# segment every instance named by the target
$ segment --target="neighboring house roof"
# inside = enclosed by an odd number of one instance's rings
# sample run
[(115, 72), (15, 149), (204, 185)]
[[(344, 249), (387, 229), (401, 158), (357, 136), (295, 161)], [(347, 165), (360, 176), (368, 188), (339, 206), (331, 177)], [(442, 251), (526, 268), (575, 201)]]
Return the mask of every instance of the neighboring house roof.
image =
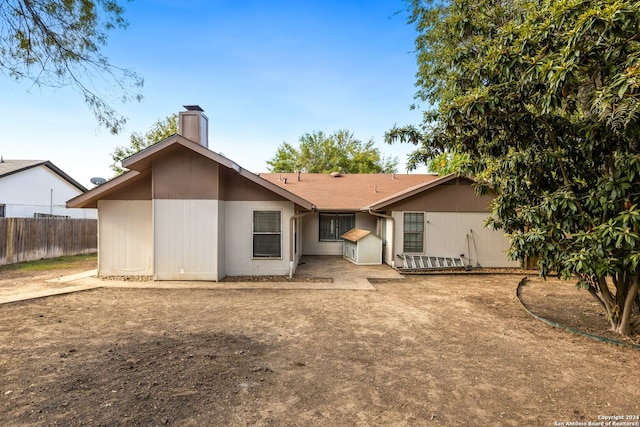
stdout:
[(261, 177), (310, 201), (320, 210), (331, 211), (348, 211), (361, 210), (383, 199), (396, 195), (416, 186), (427, 184), (438, 179), (438, 175), (428, 174), (343, 174), (336, 176), (325, 174), (301, 173), (299, 182), (297, 173), (260, 173)]
[(243, 177), (290, 201), (307, 210), (312, 210), (315, 206), (304, 198), (276, 185), (241, 167), (229, 159), (207, 148), (180, 135), (175, 134), (132, 155), (122, 161), (122, 166), (131, 170), (91, 190), (85, 194), (68, 201), (67, 206), (72, 207), (90, 207), (95, 205), (99, 199), (136, 180), (148, 175), (153, 161), (159, 157), (164, 156), (181, 147), (189, 149), (234, 171)]
[(0, 162), (0, 178), (21, 172), (30, 169), (41, 166), (43, 166), (49, 169), (73, 186), (85, 193), (87, 189), (49, 161), (39, 160), (12, 160), (2, 159)]

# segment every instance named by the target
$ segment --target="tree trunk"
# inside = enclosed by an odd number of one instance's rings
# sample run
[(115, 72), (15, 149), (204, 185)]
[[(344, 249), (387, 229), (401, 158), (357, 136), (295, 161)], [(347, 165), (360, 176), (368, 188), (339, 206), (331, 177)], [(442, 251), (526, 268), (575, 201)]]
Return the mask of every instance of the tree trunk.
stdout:
[(628, 290), (617, 330), (621, 335), (628, 335), (631, 331), (630, 322), (633, 309), (634, 302), (636, 297), (638, 293), (638, 277), (636, 274), (633, 278), (633, 282)]

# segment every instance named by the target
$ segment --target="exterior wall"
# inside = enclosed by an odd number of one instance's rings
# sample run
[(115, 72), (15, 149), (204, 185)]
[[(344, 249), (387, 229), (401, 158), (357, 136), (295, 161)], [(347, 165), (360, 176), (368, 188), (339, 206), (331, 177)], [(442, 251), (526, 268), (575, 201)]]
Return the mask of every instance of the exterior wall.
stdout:
[(0, 178), (0, 204), (5, 204), (5, 217), (32, 217), (37, 213), (48, 215), (50, 214), (78, 218), (97, 219), (97, 209), (77, 209), (66, 208), (66, 201), (82, 194), (80, 190), (65, 180), (45, 166), (38, 166)]
[(110, 276), (133, 275), (147, 276), (153, 274), (153, 246), (152, 205), (151, 201), (127, 201), (103, 200), (98, 202), (98, 208), (100, 213), (98, 223), (98, 275), (103, 276)]
[(392, 244), (391, 240), (394, 235), (394, 222), (390, 219), (383, 218), (379, 218), (380, 224), (380, 236), (383, 240), (383, 262), (390, 265), (395, 265), (395, 254), (392, 253)]
[(226, 168), (220, 168), (221, 183), (220, 190), (220, 199), (231, 201), (287, 201), (285, 198), (255, 183), (233, 171)]
[(154, 251), (155, 267), (154, 278), (158, 280), (218, 280), (218, 236), (219, 226), (217, 213), (218, 209), (218, 200), (165, 200), (161, 199), (153, 201), (154, 209)]
[(478, 196), (471, 184), (472, 182), (465, 178), (458, 178), (430, 189), (401, 201), (393, 205), (391, 209), (395, 211), (424, 211), (426, 207), (430, 212), (490, 212), (490, 204), (493, 198), (492, 196)]
[(217, 203), (218, 209), (217, 208), (218, 227), (218, 256), (217, 260), (218, 272), (216, 280), (220, 280), (227, 275), (226, 270), (226, 255), (225, 244), (227, 235), (226, 234), (226, 202), (221, 200)]
[(215, 162), (184, 148), (176, 150), (170, 154), (153, 162), (153, 199), (169, 199), (192, 200), (203, 199), (210, 200), (219, 199), (218, 188), (218, 173), (219, 165)]
[[(225, 205), (226, 231), (225, 247), (226, 265), (226, 275), (231, 276), (260, 275), (289, 275), (289, 249), (290, 243), (289, 218), (295, 214), (293, 203), (288, 201), (227, 201)], [(281, 210), (281, 251), (282, 256), (278, 259), (261, 259), (252, 257), (253, 231), (253, 210)]]
[[(518, 267), (520, 263), (508, 259), (506, 252), (509, 246), (509, 241), (502, 231), (485, 229), (484, 224), (488, 214), (480, 212), (424, 212), (425, 216), (424, 239), (424, 251), (421, 255), (452, 257), (459, 257), (464, 254), (464, 264), (469, 264), (473, 267)], [(396, 225), (395, 236), (395, 254), (403, 254), (403, 227), (404, 211), (393, 211)]]
[[(303, 218), (302, 225), (302, 247), (303, 245), (302, 255), (309, 255), (313, 256), (322, 255), (334, 255), (339, 256), (343, 255), (343, 241), (329, 242), (319, 241), (319, 216), (317, 213)], [(356, 212), (355, 227), (360, 229), (367, 230), (377, 233), (377, 218), (367, 213)]]

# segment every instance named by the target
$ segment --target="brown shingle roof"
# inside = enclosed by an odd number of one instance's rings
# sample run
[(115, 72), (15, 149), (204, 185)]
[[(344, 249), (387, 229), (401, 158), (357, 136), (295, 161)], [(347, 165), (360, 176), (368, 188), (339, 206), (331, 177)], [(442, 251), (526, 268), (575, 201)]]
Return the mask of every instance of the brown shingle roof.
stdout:
[[(439, 176), (430, 174), (344, 174), (338, 177), (334, 177), (329, 174), (321, 174), (301, 173), (299, 182), (295, 173), (260, 173), (261, 177), (313, 203), (319, 210), (348, 211), (359, 210), (414, 186), (436, 180)], [(283, 179), (286, 178), (286, 185)]]

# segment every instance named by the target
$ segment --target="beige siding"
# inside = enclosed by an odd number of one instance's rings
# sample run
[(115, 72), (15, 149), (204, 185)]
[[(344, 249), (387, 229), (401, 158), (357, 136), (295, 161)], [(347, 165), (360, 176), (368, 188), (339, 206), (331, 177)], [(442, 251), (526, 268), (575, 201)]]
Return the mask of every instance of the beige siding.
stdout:
[(218, 218), (218, 252), (217, 265), (218, 269), (217, 280), (221, 280), (223, 278), (227, 275), (226, 270), (226, 252), (225, 248), (226, 234), (226, 220), (225, 213), (226, 209), (224, 201), (220, 200), (218, 203), (218, 208), (217, 212)]
[(153, 275), (153, 267), (152, 205), (150, 200), (102, 200), (98, 202), (99, 211), (98, 234), (99, 257), (98, 262), (99, 276), (128, 275)]
[[(231, 276), (260, 275), (287, 275), (289, 271), (289, 244), (290, 240), (289, 219), (294, 213), (294, 206), (292, 202), (278, 201), (229, 201), (225, 202), (226, 234), (225, 244), (226, 252), (226, 275)], [(282, 228), (281, 241), (282, 257), (278, 259), (256, 259), (252, 258), (253, 230), (253, 210), (279, 210), (281, 214), (281, 224)]]
[(154, 200), (155, 258), (155, 279), (160, 280), (218, 280), (219, 275), (217, 266), (218, 256), (218, 200)]
[[(519, 267), (519, 262), (509, 260), (506, 254), (509, 244), (508, 239), (502, 231), (490, 230), (483, 227), (488, 213), (454, 212), (425, 212), (424, 255), (434, 256), (457, 257), (464, 255), (465, 264), (469, 263), (475, 268), (478, 264), (482, 267)], [(403, 253), (403, 212), (394, 212), (393, 216), (396, 220), (395, 242), (397, 255)]]

